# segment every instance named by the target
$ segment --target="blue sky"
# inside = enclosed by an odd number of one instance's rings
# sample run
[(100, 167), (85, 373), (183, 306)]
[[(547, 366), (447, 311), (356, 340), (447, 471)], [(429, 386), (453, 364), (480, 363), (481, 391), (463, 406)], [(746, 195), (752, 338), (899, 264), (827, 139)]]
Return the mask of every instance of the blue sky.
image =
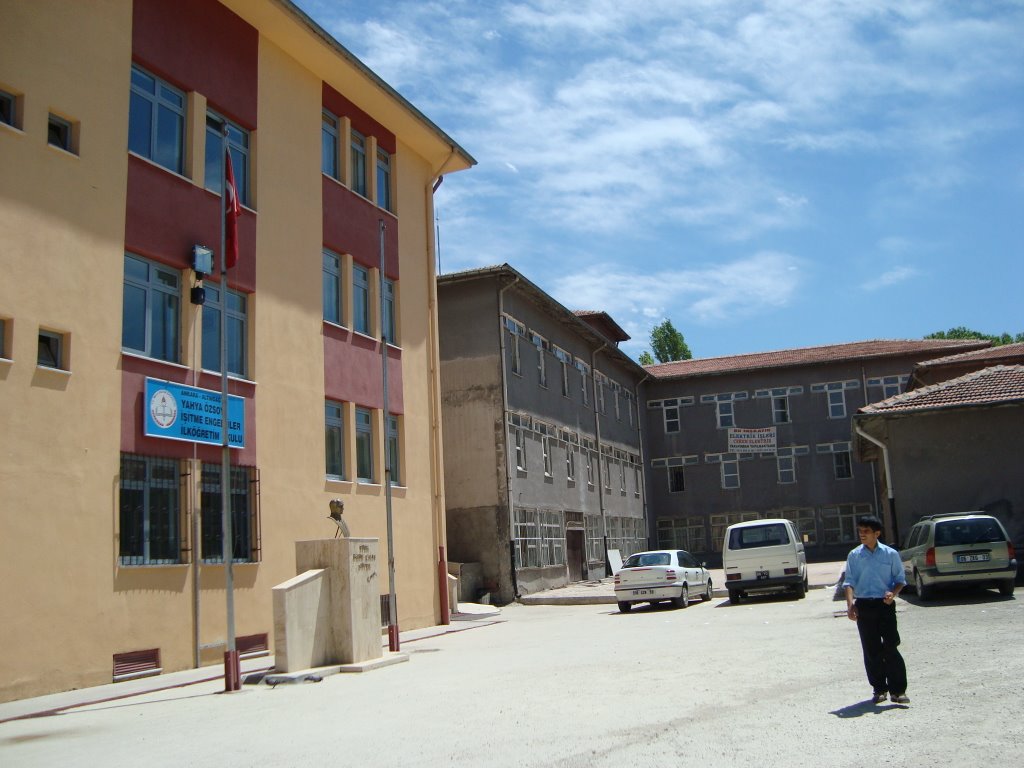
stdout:
[(717, 0), (597, 0), (500, 2), (299, 0), (298, 5), (472, 154), (480, 165), (447, 177), (437, 194), (442, 272), (507, 262), (569, 308), (607, 310), (633, 338), (622, 347), (634, 357), (647, 348), (650, 327), (667, 317), (683, 333), (696, 358), (879, 338), (913, 338), (961, 324), (990, 334), (1024, 330), (1024, 3), (843, 0), (736, 2)]

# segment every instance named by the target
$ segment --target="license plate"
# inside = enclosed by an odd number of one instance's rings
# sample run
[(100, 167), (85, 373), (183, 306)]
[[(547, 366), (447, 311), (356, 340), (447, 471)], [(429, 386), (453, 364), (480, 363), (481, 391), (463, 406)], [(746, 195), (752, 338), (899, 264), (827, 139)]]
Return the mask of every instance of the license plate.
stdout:
[(764, 580), (769, 578), (769, 570), (760, 570), (756, 572), (756, 576), (757, 580)]
[(653, 594), (653, 590), (647, 589), (636, 589), (632, 591), (632, 596), (636, 597), (637, 596), (641, 596)]
[(978, 553), (976, 554), (958, 555), (956, 558), (957, 562), (962, 563), (977, 562), (990, 561), (990, 555), (986, 553)]

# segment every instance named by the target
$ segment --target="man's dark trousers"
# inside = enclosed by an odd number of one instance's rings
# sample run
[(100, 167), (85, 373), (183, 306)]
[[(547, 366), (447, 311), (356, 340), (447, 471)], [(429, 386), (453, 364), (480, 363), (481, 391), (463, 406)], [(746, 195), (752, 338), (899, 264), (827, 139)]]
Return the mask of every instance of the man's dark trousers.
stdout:
[(865, 668), (869, 682), (875, 692), (887, 692), (901, 694), (906, 693), (907, 679), (905, 663), (898, 649), (900, 642), (897, 625), (895, 603), (886, 605), (882, 599), (862, 599), (856, 599), (857, 623), (862, 647)]

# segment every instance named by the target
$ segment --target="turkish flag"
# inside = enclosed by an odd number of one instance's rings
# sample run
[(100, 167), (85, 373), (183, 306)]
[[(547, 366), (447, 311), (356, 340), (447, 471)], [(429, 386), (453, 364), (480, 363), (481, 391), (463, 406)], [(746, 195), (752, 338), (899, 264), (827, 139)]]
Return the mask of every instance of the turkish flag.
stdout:
[(238, 260), (238, 219), (241, 208), (238, 197), (231, 158), (230, 151), (225, 147), (225, 179), (224, 192), (225, 250), (226, 268), (233, 268)]

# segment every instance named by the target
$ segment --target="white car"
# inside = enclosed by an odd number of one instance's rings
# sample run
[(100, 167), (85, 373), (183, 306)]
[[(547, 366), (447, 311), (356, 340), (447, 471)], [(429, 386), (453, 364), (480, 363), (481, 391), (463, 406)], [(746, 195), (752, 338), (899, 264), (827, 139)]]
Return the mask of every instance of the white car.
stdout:
[(629, 612), (633, 604), (645, 602), (653, 604), (669, 599), (675, 607), (686, 608), (691, 596), (700, 595), (701, 601), (711, 600), (713, 587), (709, 571), (686, 550), (657, 550), (637, 553), (629, 556), (614, 579), (615, 594), (620, 612)]

